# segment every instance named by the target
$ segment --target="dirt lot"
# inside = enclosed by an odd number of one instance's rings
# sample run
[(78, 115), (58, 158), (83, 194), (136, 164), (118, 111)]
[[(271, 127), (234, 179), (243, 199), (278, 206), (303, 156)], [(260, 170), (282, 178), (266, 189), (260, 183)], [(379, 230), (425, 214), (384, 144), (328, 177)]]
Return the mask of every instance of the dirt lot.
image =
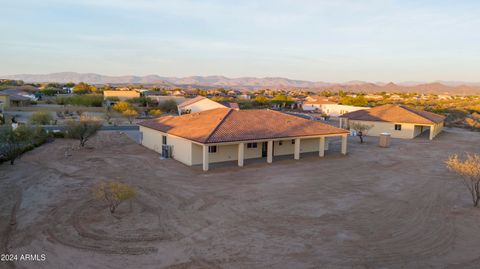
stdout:
[[(65, 154), (74, 142), (69, 140), (59, 140), (36, 149), (22, 157), (15, 166), (0, 165), (0, 253), (46, 254), (46, 261), (8, 263), (0, 262), (0, 268), (271, 268), (478, 268), (480, 261), (480, 209), (472, 209), (467, 192), (444, 167), (443, 162), (449, 154), (463, 151), (480, 152), (480, 134), (448, 129), (435, 140), (394, 140), (391, 148), (383, 149), (376, 146), (372, 137), (367, 144), (359, 145), (356, 139), (350, 142), (348, 157), (330, 151), (324, 159), (304, 155), (300, 161), (278, 160), (269, 166), (263, 162), (250, 162), (243, 168), (226, 165), (217, 166), (207, 173), (201, 172), (199, 167), (190, 168), (171, 160), (160, 160), (157, 154), (134, 143), (124, 135), (104, 132), (90, 142), (94, 149), (75, 150)], [(116, 179), (128, 182), (136, 187), (138, 195), (132, 202), (120, 205), (117, 217), (112, 217), (104, 205), (92, 199), (90, 187), (96, 182), (105, 179)], [(330, 147), (334, 152), (338, 145)]]

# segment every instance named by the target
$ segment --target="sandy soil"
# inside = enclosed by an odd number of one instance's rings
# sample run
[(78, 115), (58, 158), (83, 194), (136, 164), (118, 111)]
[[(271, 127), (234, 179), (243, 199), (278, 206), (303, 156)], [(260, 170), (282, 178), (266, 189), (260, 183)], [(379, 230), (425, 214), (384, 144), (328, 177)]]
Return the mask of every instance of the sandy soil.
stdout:
[[(30, 254), (47, 254), (47, 261), (0, 263), (0, 268), (268, 268), (478, 268), (480, 261), (480, 209), (472, 209), (467, 191), (444, 166), (443, 162), (449, 154), (466, 151), (480, 152), (480, 134), (452, 129), (443, 133), (435, 140), (394, 140), (391, 148), (385, 149), (376, 146), (372, 137), (367, 144), (359, 145), (356, 139), (351, 141), (348, 156), (338, 155), (338, 145), (333, 145), (325, 158), (303, 155), (301, 160), (277, 160), (271, 165), (258, 161), (248, 163), (243, 169), (230, 165), (218, 165), (207, 173), (200, 172), (200, 167), (190, 168), (171, 160), (160, 160), (157, 154), (134, 143), (124, 135), (105, 131), (89, 143), (94, 149), (68, 150), (75, 142), (68, 140), (59, 140), (36, 149), (22, 157), (15, 166), (0, 165), (0, 248), (3, 253)], [(92, 199), (91, 186), (100, 180), (115, 179), (131, 183), (139, 192), (135, 200), (120, 205), (116, 218), (110, 215), (105, 205)]]

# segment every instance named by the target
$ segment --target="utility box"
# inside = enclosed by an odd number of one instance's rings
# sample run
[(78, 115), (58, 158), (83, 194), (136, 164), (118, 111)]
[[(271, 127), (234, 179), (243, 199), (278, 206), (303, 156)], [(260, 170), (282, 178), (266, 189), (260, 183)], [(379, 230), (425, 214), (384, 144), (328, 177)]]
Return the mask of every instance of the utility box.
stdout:
[(386, 148), (390, 147), (391, 135), (390, 133), (381, 133), (379, 137), (379, 146), (382, 147)]

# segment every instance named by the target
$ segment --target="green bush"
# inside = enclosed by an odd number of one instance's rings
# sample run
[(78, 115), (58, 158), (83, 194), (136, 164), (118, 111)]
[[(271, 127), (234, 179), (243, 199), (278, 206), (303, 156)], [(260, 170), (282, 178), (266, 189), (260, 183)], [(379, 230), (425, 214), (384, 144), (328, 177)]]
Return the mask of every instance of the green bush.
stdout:
[(103, 95), (97, 94), (87, 94), (83, 95), (80, 95), (64, 97), (57, 97), (56, 102), (57, 100), (57, 104), (64, 105), (86, 106), (93, 107), (101, 107), (103, 104)]
[(49, 112), (39, 111), (38, 112), (34, 112), (30, 118), (30, 123), (32, 124), (45, 125), (50, 124), (50, 123), (53, 119), (53, 118)]
[(158, 108), (162, 111), (168, 113), (172, 112), (173, 113), (177, 112), (177, 104), (175, 100), (171, 99), (159, 103)]
[(25, 125), (20, 125), (14, 131), (10, 126), (0, 127), (0, 163), (4, 161), (9, 161), (13, 165), (15, 160), (22, 154), (30, 150), (43, 144), (48, 141), (49, 136), (43, 128)]

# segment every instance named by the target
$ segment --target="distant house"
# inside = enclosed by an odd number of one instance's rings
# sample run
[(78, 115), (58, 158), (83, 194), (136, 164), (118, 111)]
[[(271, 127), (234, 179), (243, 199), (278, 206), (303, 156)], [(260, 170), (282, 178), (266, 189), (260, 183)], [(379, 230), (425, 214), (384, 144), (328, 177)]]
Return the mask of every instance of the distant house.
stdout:
[(318, 122), (271, 110), (237, 110), (226, 108), (216, 108), (199, 112), (178, 116), (168, 116), (139, 123), (142, 140), (141, 144), (155, 151), (170, 155), (175, 159), (189, 166), (202, 164), (204, 172), (209, 169), (209, 164), (228, 161), (237, 161), (239, 166), (244, 166), (244, 159), (265, 158), (268, 163), (272, 162), (274, 156), (293, 155), (294, 159), (300, 159), (300, 153), (317, 152), (322, 158), (328, 144), (325, 140), (331, 137), (341, 137), (341, 150), (342, 154), (347, 154), (347, 139), (348, 131)]
[(430, 140), (431, 140), (440, 133), (443, 129), (445, 117), (434, 113), (415, 109), (401, 105), (389, 105), (391, 104), (368, 109), (370, 110), (361, 110), (345, 114), (340, 117), (340, 128), (350, 128), (352, 123), (359, 123), (373, 126), (368, 132), (368, 135), (377, 136), (383, 133), (390, 133), (393, 138), (400, 138), (411, 139), (416, 137), (424, 132), (428, 131)]
[(305, 111), (313, 111), (317, 112), (333, 117), (337, 117), (347, 113), (360, 110), (370, 109), (366, 107), (360, 107), (344, 105), (340, 105), (335, 102), (330, 101), (325, 97), (307, 97), (305, 102), (303, 103), (302, 108)]
[(227, 108), (226, 106), (217, 102), (211, 100), (203, 96), (198, 96), (192, 99), (189, 99), (178, 105), (178, 114), (180, 115), (187, 114), (204, 111), (213, 109), (218, 108)]
[(30, 105), (31, 102), (35, 102), (39, 99), (33, 93), (25, 91), (18, 89), (6, 89), (1, 91), (0, 92), (0, 101), (5, 104), (2, 106), (6, 109), (10, 107), (18, 106), (26, 106)]
[(109, 99), (117, 99), (121, 101), (125, 101), (126, 100), (140, 97), (140, 92), (132, 90), (107, 90), (103, 92), (104, 98), (104, 100)]

